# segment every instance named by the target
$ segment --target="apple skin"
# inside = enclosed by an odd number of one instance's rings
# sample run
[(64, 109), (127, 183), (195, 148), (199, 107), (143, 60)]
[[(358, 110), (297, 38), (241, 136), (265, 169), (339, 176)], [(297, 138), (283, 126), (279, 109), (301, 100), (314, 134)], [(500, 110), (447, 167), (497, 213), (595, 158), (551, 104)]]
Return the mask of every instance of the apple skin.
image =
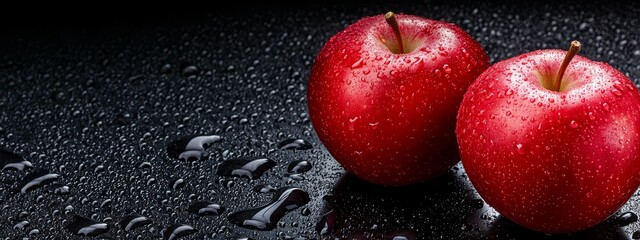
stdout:
[(310, 118), (319, 138), (332, 156), (349, 172), (362, 179), (375, 184), (395, 186), (411, 184), (435, 177), (447, 171), (459, 158), (455, 135), (455, 119), (458, 107), (467, 88), (489, 65), (488, 57), (480, 45), (461, 29), (453, 24), (398, 13), (397, 18), (405, 44), (413, 52), (395, 55), (380, 39), (385, 39), (389, 43), (396, 42), (392, 28), (386, 23), (383, 15), (363, 18), (332, 37), (323, 47), (312, 66), (307, 93)]
[(606, 63), (597, 62), (578, 56), (573, 58), (564, 75), (562, 83), (567, 89), (560, 92), (546, 89), (540, 84), (555, 76), (567, 51), (559, 50), (539, 50), (501, 61), (488, 69), (473, 83), (465, 95), (458, 114), (456, 132), (463, 165), (471, 182), (483, 199), (505, 217), (526, 228), (547, 233), (567, 233), (582, 230), (600, 223), (611, 215), (629, 199), (640, 185), (640, 95), (637, 89), (627, 77)]

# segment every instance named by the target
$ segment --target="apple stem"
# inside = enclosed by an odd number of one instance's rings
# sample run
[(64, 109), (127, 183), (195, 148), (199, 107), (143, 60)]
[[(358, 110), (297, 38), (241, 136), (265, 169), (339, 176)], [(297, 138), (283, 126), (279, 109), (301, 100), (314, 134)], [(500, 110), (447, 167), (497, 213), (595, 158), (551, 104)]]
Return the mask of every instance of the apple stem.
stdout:
[(400, 53), (404, 53), (404, 48), (402, 39), (399, 27), (397, 20), (397, 17), (393, 12), (389, 11), (384, 16), (386, 21), (391, 27), (395, 33), (396, 38), (398, 42), (398, 45)]
[(575, 40), (573, 41), (572, 41), (569, 49), (562, 63), (558, 72), (557, 77), (555, 84), (555, 89), (556, 91), (560, 91), (560, 89), (562, 81), (563, 76), (569, 64), (574, 56), (579, 52), (581, 48), (581, 44), (579, 41)]

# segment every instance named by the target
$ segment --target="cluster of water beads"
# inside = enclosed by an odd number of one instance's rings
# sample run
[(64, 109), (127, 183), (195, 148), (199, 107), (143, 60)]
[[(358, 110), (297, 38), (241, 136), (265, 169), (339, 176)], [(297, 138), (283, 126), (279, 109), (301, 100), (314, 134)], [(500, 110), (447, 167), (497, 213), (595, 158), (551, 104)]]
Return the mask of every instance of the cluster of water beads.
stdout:
[[(229, 222), (247, 228), (265, 230), (270, 230), (276, 227), (279, 220), (288, 212), (306, 204), (310, 201), (308, 193), (298, 188), (285, 188), (277, 189), (269, 185), (262, 186), (256, 185), (253, 190), (264, 193), (275, 192), (272, 202), (258, 208), (237, 211), (229, 215)], [(274, 160), (267, 158), (257, 158), (241, 157), (221, 162), (217, 167), (218, 175), (222, 177), (237, 177), (251, 179), (258, 179), (266, 172), (277, 164)], [(181, 160), (196, 160), (205, 159), (208, 155), (206, 149), (216, 142), (223, 139), (216, 135), (206, 136), (193, 136), (181, 137), (167, 145), (168, 156)], [(26, 175), (12, 188), (13, 192), (25, 193), (49, 184), (49, 192), (58, 195), (65, 195), (70, 194), (70, 187), (57, 182), (61, 176), (44, 169), (35, 169)], [(75, 214), (64, 226), (68, 231), (78, 236), (98, 236), (108, 232), (113, 228), (109, 217), (102, 221), (94, 221), (95, 214), (90, 218)], [(27, 170), (33, 168), (32, 164), (18, 155), (5, 150), (0, 150), (0, 163), (3, 170)], [(199, 216), (213, 216), (220, 215), (225, 211), (225, 207), (213, 202), (205, 201), (193, 202), (186, 211)], [(117, 224), (126, 233), (153, 223), (152, 219), (134, 212), (130, 212), (130, 214), (123, 216)], [(197, 232), (198, 230), (187, 224), (175, 224), (165, 228), (159, 233), (163, 239), (177, 239)], [(281, 149), (291, 149), (304, 150), (312, 147), (306, 140), (297, 140), (286, 140), (278, 145)], [(311, 164), (307, 161), (300, 160), (289, 163), (288, 172), (301, 173), (311, 170)], [(176, 190), (185, 187), (185, 180), (181, 178), (176, 178), (169, 183), (171, 189)], [(15, 229), (22, 230), (30, 226), (28, 221), (24, 220), (15, 222)], [(101, 210), (110, 209), (112, 199), (107, 199), (99, 204)], [(148, 169), (152, 167), (150, 162), (143, 162), (138, 165), (138, 169)], [(102, 164), (88, 167), (96, 169), (96, 173), (102, 172), (105, 168)], [(39, 229), (33, 229), (30, 234), (39, 234)], [(73, 209), (69, 204), (64, 211), (69, 212)], [(86, 164), (82, 164), (77, 168), (80, 170), (85, 168)], [(264, 212), (264, 208), (272, 208), (276, 210)]]

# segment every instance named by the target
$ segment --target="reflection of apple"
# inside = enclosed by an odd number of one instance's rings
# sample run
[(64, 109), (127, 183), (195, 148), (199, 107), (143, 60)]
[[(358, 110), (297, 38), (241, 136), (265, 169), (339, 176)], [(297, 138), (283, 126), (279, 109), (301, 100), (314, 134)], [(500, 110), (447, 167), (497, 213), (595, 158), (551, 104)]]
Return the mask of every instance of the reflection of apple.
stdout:
[(544, 50), (532, 52), (497, 63), (482, 74), (468, 90), (460, 107), (456, 129), (462, 160), (471, 182), (485, 201), (503, 215), (524, 227), (548, 233), (561, 233), (572, 232), (593, 226), (609, 217), (630, 198), (640, 184), (640, 94), (631, 81), (621, 73), (605, 63), (594, 62), (579, 56), (571, 59), (579, 49), (579, 43), (574, 41), (569, 52), (557, 50)]
[(480, 45), (461, 29), (452, 24), (409, 15), (394, 15), (390, 12), (386, 18), (382, 15), (364, 18), (353, 24), (331, 38), (322, 49), (312, 67), (308, 88), (308, 103), (311, 120), (320, 139), (331, 154), (345, 169), (360, 178), (373, 183), (388, 185), (403, 185), (418, 182), (442, 174), (459, 159), (454, 130), (457, 109), (464, 93), (473, 80), (488, 67), (488, 58)]

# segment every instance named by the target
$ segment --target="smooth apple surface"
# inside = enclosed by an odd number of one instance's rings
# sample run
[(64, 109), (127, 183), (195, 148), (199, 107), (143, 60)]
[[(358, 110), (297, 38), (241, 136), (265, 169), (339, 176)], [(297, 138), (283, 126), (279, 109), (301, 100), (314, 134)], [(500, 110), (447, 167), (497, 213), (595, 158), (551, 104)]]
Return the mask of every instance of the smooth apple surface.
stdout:
[(465, 95), (458, 114), (456, 131), (463, 165), (471, 182), (485, 201), (503, 215), (524, 227), (548, 233), (567, 233), (585, 229), (603, 221), (623, 205), (637, 189), (640, 183), (640, 94), (632, 82), (624, 75), (606, 63), (596, 62), (577, 55), (567, 67), (559, 91), (549, 90), (566, 53), (560, 50), (539, 50), (502, 61), (489, 68), (474, 82)]
[(400, 53), (393, 30), (385, 21), (383, 14), (361, 19), (332, 37), (321, 50), (312, 67), (308, 87), (308, 107), (313, 126), (321, 141), (335, 159), (348, 171), (360, 178), (373, 183), (387, 185), (405, 185), (425, 180), (443, 173), (459, 160), (455, 134), (455, 119), (458, 107), (467, 88), (488, 66), (488, 58), (482, 47), (460, 28), (452, 24), (409, 15), (396, 15), (406, 51)]

